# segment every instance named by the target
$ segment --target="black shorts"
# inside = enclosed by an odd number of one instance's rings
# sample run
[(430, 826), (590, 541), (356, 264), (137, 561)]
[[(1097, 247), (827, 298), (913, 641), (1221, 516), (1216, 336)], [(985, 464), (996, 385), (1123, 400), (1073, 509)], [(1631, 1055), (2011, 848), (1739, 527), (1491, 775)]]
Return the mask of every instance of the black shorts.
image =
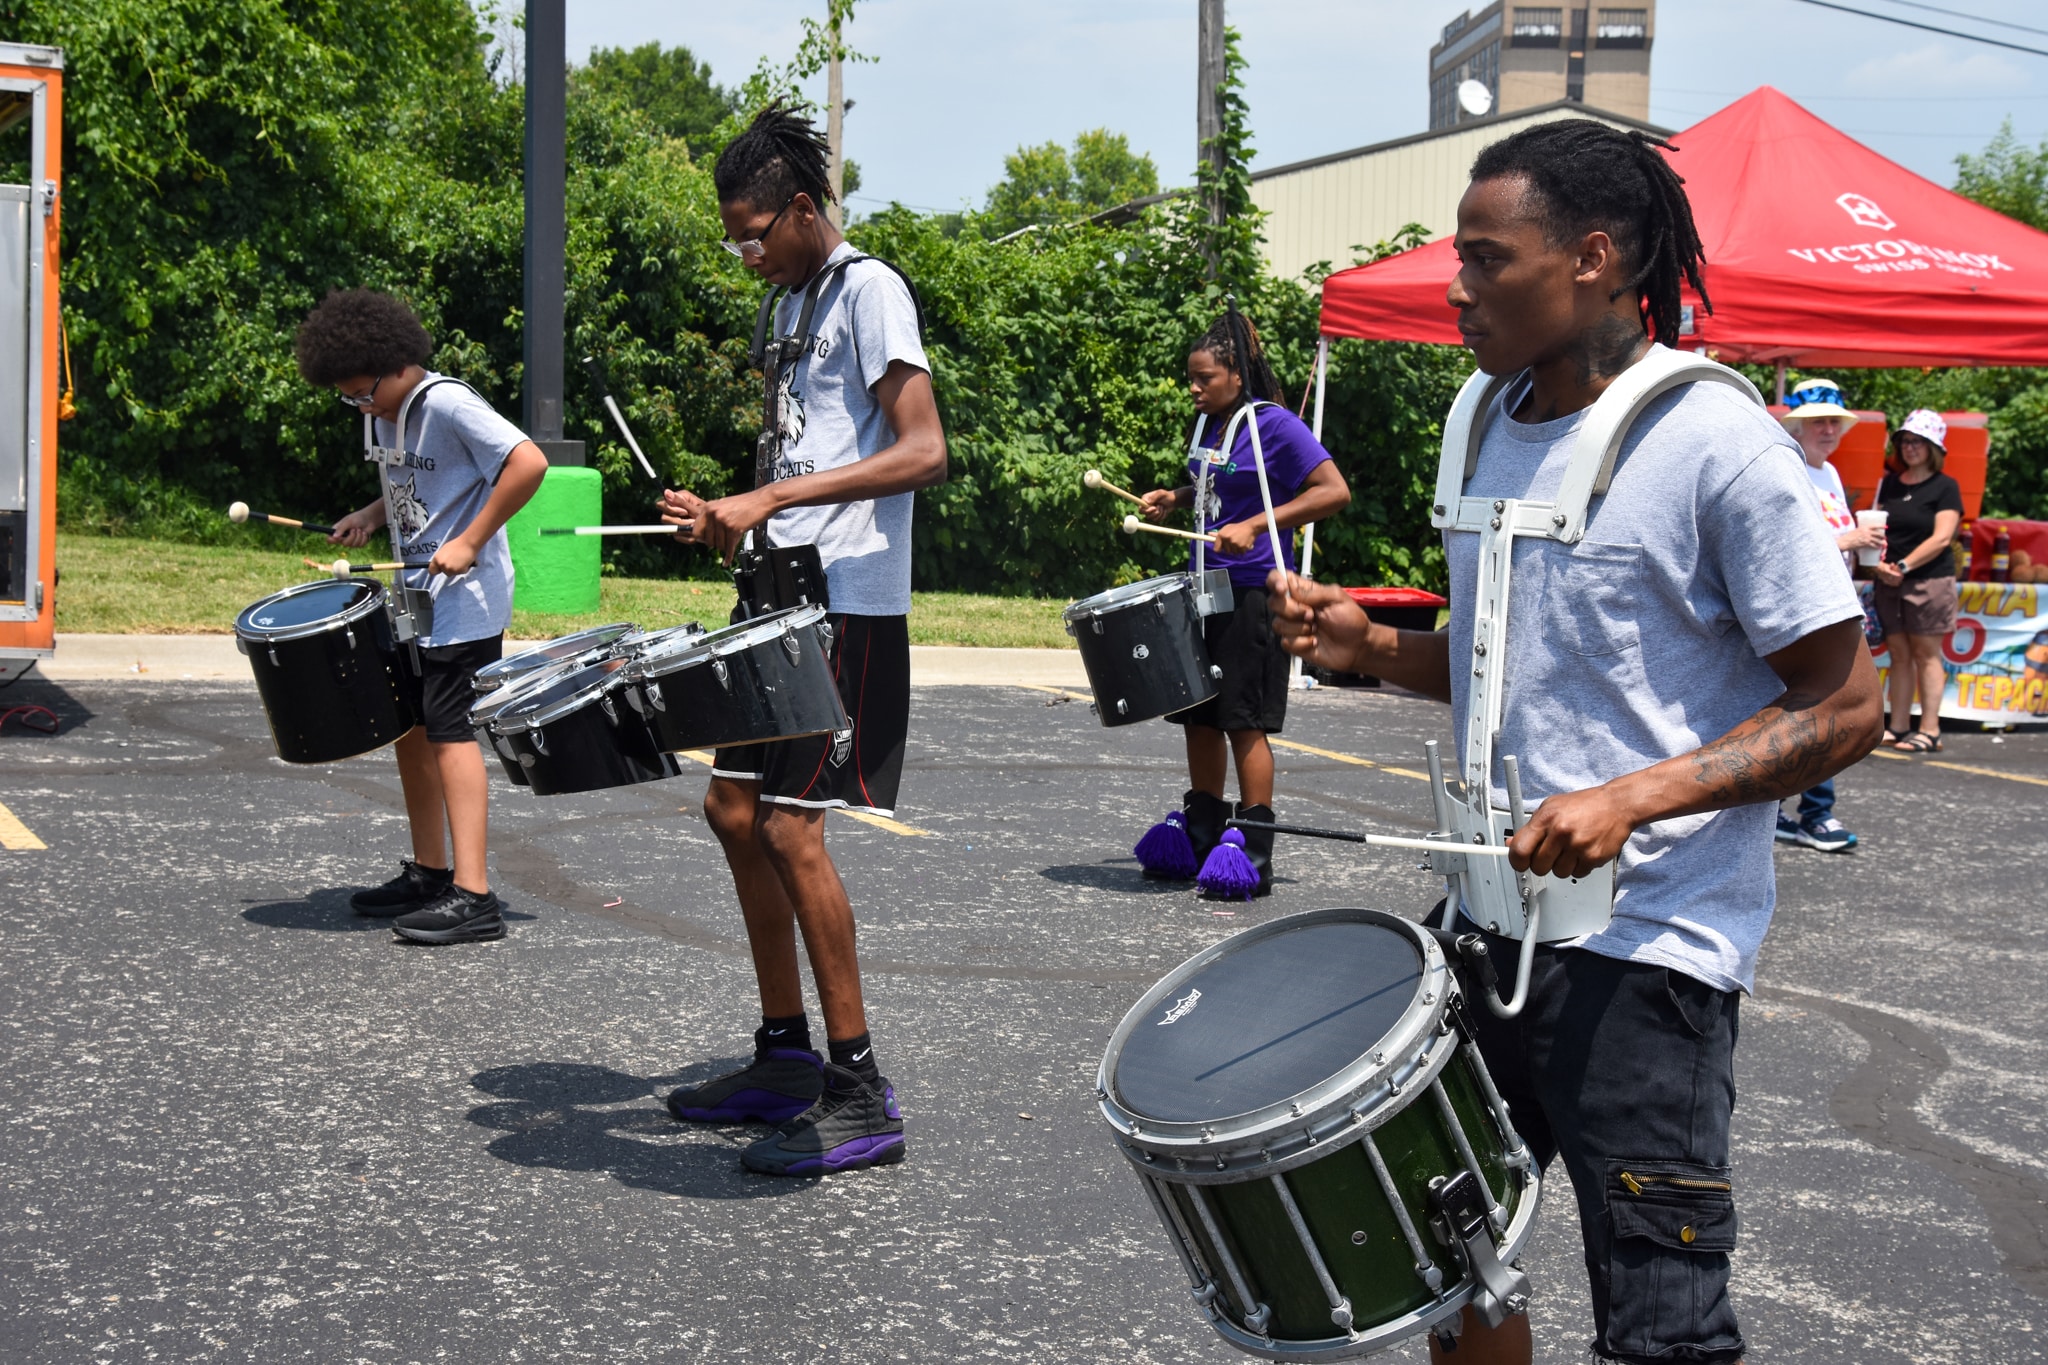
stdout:
[(853, 727), (848, 732), (718, 749), (715, 755), (713, 775), (761, 783), (761, 800), (812, 808), (841, 807), (890, 816), (896, 803), (907, 736), (910, 696), (909, 647), (906, 616), (865, 616), (833, 613), (827, 617), (833, 632), (831, 662), (841, 700)]
[(1212, 662), (1222, 668), (1218, 694), (1209, 700), (1165, 718), (1172, 723), (1206, 726), (1227, 731), (1255, 730), (1280, 734), (1284, 725), (1289, 688), (1290, 659), (1272, 630), (1265, 588), (1233, 585), (1234, 610), (1204, 619), (1205, 642)]
[[(467, 717), (475, 698), (471, 678), (480, 668), (502, 658), (503, 634), (487, 638), (418, 649), (419, 673), (408, 664), (399, 671), (430, 742), (453, 743), (475, 739)], [(410, 657), (416, 651), (401, 649), (401, 653)]]
[[(1730, 1124), (1735, 1097), (1733, 1058), (1740, 994), (1717, 989), (1673, 969), (1609, 958), (1583, 949), (1537, 946), (1528, 1001), (1517, 1020), (1499, 1020), (1476, 998), (1470, 1004), (1482, 1054), (1519, 1132), (1541, 1166), (1561, 1155), (1577, 1196), (1595, 1323), (1595, 1355), (1616, 1361), (1712, 1365), (1736, 1361), (1745, 1349), (1727, 1290), (1737, 1225), (1730, 1170)], [(1483, 934), (1508, 991), (1520, 943)]]

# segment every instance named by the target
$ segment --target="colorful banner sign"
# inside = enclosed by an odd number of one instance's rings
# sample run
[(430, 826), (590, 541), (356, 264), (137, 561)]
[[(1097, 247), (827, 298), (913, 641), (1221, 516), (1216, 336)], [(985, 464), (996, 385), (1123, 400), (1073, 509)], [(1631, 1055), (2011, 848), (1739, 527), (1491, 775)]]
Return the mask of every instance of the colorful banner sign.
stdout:
[[(1942, 643), (1945, 684), (1940, 710), (1941, 717), (1997, 725), (2048, 722), (2048, 597), (2043, 584), (1964, 582), (1957, 584), (1958, 606), (1955, 627)], [(1865, 608), (1866, 634), (1881, 675), (1888, 679), (1891, 658), (1871, 604), (1871, 584), (1859, 584)]]

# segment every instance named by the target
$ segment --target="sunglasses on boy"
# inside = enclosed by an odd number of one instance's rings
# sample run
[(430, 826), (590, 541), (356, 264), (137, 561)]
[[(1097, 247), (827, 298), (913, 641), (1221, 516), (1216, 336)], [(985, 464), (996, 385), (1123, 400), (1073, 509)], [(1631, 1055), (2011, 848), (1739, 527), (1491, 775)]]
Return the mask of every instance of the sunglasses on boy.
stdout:
[(765, 254), (765, 240), (797, 196), (793, 194), (777, 212), (757, 236), (743, 241), (735, 241), (729, 238), (722, 238), (720, 244), (733, 255), (742, 259), (758, 259)]

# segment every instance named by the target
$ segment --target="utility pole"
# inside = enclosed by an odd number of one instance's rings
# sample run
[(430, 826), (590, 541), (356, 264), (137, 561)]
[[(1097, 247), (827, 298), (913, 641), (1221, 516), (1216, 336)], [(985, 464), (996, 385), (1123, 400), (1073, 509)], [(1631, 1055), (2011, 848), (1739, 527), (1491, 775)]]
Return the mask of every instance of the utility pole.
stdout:
[(565, 0), (526, 0), (525, 55), (523, 322), (524, 427), (552, 464), (583, 465), (583, 442), (563, 441), (563, 406), (566, 270), (566, 63)]
[(844, 211), (842, 202), (844, 173), (843, 126), (844, 111), (840, 23), (835, 9), (829, 29), (831, 46), (828, 74), (827, 136), (829, 147), (828, 179), (832, 200), (827, 209), (828, 218), (835, 228), (844, 228)]
[[(1225, 0), (1199, 0), (1197, 120), (1198, 132), (1198, 163), (1207, 163), (1214, 172), (1222, 170), (1220, 154), (1213, 144), (1223, 130), (1218, 88), (1224, 78), (1225, 58)], [(1221, 224), (1222, 204), (1212, 197), (1207, 207), (1212, 223)]]

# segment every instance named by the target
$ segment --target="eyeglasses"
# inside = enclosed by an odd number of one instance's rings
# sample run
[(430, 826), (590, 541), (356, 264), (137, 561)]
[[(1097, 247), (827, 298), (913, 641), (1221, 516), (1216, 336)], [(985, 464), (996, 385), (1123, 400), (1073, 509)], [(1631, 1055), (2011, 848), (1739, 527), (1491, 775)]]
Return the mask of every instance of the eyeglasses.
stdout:
[(373, 406), (377, 390), (383, 380), (381, 375), (373, 384), (371, 389), (367, 394), (360, 397), (344, 393), (337, 393), (338, 400), (344, 405), (357, 410), (367, 410)]
[(1824, 403), (1846, 408), (1846, 397), (1838, 387), (1810, 384), (1791, 391), (1786, 397), (1786, 406), (1791, 411), (1810, 404)]
[(742, 259), (758, 259), (765, 254), (765, 240), (797, 196), (793, 194), (771, 219), (769, 223), (756, 237), (742, 241), (735, 241), (729, 238), (722, 238), (720, 244), (733, 255)]

